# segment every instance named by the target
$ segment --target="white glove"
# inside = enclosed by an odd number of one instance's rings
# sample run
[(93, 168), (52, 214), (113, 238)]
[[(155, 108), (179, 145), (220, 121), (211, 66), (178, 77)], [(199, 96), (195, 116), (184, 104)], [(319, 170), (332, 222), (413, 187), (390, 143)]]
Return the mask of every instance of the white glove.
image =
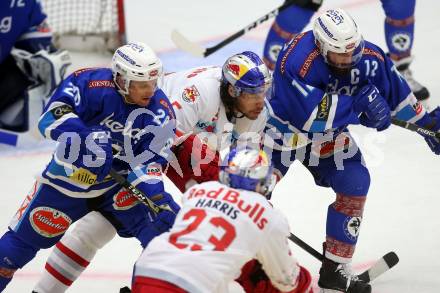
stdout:
[(45, 85), (45, 96), (49, 96), (51, 93), (62, 80), (64, 77), (67, 67), (72, 64), (69, 52), (65, 50), (61, 50), (51, 53), (45, 50), (41, 50), (34, 54), (24, 50), (13, 48), (11, 54), (16, 61), (18, 67), (32, 80), (38, 83), (41, 83)]

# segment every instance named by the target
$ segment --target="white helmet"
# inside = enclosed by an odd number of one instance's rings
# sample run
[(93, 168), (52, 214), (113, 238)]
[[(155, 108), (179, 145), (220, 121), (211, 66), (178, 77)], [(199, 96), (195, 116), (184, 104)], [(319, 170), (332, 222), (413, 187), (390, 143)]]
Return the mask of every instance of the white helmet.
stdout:
[[(162, 76), (163, 68), (161, 61), (150, 47), (145, 44), (140, 42), (132, 43), (119, 47), (115, 52), (112, 59), (112, 70), (116, 85), (122, 95), (127, 95), (129, 86), (131, 81), (147, 81), (156, 80)], [(117, 73), (124, 79), (124, 88), (121, 88), (116, 81)]]
[(225, 158), (220, 168), (219, 181), (233, 188), (248, 190), (260, 193), (265, 196), (269, 196), (274, 188), (276, 181), (276, 177), (273, 172), (273, 167), (270, 160), (267, 155), (263, 150), (258, 150), (247, 147), (243, 149), (233, 148)]
[(315, 40), (319, 46), (322, 55), (328, 64), (337, 66), (329, 61), (327, 57), (328, 52), (341, 53), (346, 53), (354, 51), (352, 57), (352, 63), (347, 65), (351, 66), (355, 65), (361, 59), (364, 46), (364, 43), (362, 35), (357, 25), (353, 19), (348, 13), (341, 9), (331, 9), (322, 14), (314, 21), (313, 32)]

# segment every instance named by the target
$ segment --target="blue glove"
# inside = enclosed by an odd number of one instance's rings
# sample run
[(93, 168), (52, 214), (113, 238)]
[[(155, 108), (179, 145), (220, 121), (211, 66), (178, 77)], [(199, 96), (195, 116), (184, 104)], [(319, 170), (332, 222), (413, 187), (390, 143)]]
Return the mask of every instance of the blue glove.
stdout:
[(127, 175), (127, 181), (141, 191), (158, 206), (163, 205), (169, 209), (169, 211), (165, 210), (160, 211), (156, 216), (150, 213), (152, 222), (155, 228), (160, 234), (168, 230), (173, 225), (176, 215), (180, 208), (174, 201), (171, 195), (164, 191), (164, 185), (162, 179), (162, 172), (161, 165), (154, 163), (149, 163), (151, 164), (138, 166), (131, 172)]
[[(428, 126), (430, 130), (438, 132), (440, 128), (440, 107), (438, 107), (428, 114), (431, 119), (432, 119)], [(428, 145), (431, 149), (436, 155), (440, 155), (440, 141), (438, 138), (427, 136), (425, 136), (425, 139)]]
[(149, 197), (156, 205), (161, 206), (165, 206), (169, 207), (170, 211), (166, 210), (161, 210), (156, 216), (149, 210), (150, 219), (151, 221), (146, 225), (141, 225), (141, 229), (137, 232), (136, 237), (140, 240), (142, 247), (145, 248), (152, 239), (161, 234), (168, 231), (174, 223), (176, 216), (180, 209), (180, 207), (175, 203), (170, 194), (164, 191), (153, 196)]
[(360, 90), (354, 97), (353, 109), (356, 113), (360, 114), (360, 123), (365, 126), (370, 128), (374, 128), (380, 131), (387, 129), (391, 123), (391, 112), (389, 106), (384, 98), (380, 94), (377, 88), (373, 84), (368, 84), (360, 89)]
[(161, 233), (168, 231), (174, 223), (176, 216), (180, 209), (180, 206), (175, 202), (170, 194), (166, 192), (161, 192), (163, 193), (159, 194), (163, 196), (160, 200), (154, 200), (155, 205), (164, 206), (164, 207), (168, 206), (170, 210), (161, 210), (153, 219), (153, 224), (156, 229)]
[(101, 182), (109, 173), (112, 166), (113, 158), (111, 141), (110, 132), (99, 129), (95, 129), (89, 131), (89, 130), (78, 133), (81, 140), (78, 159), (72, 164), (80, 170), (82, 168), (87, 170), (96, 175), (96, 181)]

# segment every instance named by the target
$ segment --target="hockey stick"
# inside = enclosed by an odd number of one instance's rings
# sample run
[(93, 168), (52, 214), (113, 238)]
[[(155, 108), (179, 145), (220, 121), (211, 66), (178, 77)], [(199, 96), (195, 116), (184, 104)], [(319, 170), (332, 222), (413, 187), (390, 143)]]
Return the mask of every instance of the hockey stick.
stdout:
[(438, 132), (433, 131), (409, 122), (401, 120), (394, 118), (392, 118), (392, 124), (396, 125), (397, 126), (402, 127), (407, 129), (418, 133), (424, 136), (427, 136), (440, 139), (440, 133)]
[(206, 57), (217, 51), (221, 48), (235, 40), (249, 31), (255, 28), (262, 23), (278, 15), (282, 11), (293, 4), (303, 4), (304, 1), (300, 0), (289, 0), (282, 5), (271, 11), (258, 19), (244, 28), (230, 36), (216, 45), (211, 47), (205, 48), (196, 43), (192, 42), (186, 38), (178, 31), (174, 29), (171, 34), (171, 38), (177, 47), (197, 57)]
[(174, 212), (168, 205), (157, 205), (153, 202), (159, 200), (164, 196), (160, 195), (153, 196), (150, 200), (144, 193), (128, 182), (126, 178), (119, 174), (113, 169), (111, 169), (110, 174), (113, 178), (118, 183), (127, 190), (140, 201), (148, 207), (152, 211), (155, 216), (162, 211), (169, 211)]
[[(392, 268), (399, 262), (399, 258), (395, 252), (388, 252), (367, 270), (357, 276), (361, 280), (368, 283), (381, 275)], [(288, 239), (300, 247), (320, 261), (323, 261), (324, 257), (321, 253), (317, 251), (312, 247), (296, 236), (290, 232)]]

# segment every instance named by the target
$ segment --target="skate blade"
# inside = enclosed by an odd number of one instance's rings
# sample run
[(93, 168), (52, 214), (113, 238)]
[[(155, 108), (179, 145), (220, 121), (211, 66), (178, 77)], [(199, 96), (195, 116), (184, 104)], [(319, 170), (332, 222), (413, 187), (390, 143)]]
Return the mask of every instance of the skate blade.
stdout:
[(342, 291), (342, 293), (345, 291), (336, 290), (332, 289), (328, 289), (320, 288), (320, 291), (318, 292), (323, 293), (341, 293)]

